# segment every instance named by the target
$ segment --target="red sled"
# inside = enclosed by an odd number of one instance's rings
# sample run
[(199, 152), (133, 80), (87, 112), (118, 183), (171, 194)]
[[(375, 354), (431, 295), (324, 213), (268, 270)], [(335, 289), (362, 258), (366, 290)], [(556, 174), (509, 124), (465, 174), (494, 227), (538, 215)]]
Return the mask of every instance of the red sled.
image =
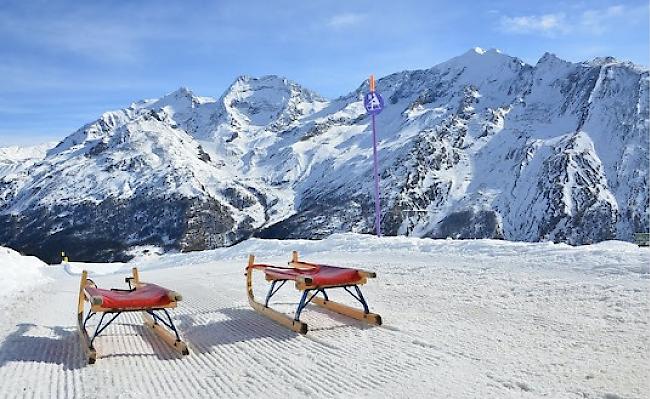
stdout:
[[(167, 309), (177, 307), (177, 302), (182, 299), (180, 294), (154, 284), (141, 282), (137, 268), (132, 269), (133, 276), (125, 279), (130, 289), (99, 289), (92, 280), (87, 277), (87, 271), (82, 271), (78, 304), (78, 327), (82, 346), (89, 364), (95, 363), (97, 356), (93, 341), (121, 314), (127, 312), (142, 312), (144, 324), (150, 328), (167, 343), (183, 355), (190, 354), (187, 346), (180, 338), (179, 334)], [(92, 336), (88, 336), (87, 323), (94, 315), (101, 313), (101, 317)], [(85, 302), (89, 302), (90, 306), (88, 312), (84, 317), (84, 308)], [(105, 315), (111, 315), (108, 321), (104, 322)]]
[[(264, 264), (256, 264), (254, 255), (250, 255), (246, 271), (247, 288), (249, 303), (257, 312), (294, 331), (305, 335), (308, 330), (308, 325), (300, 320), (301, 311), (310, 303), (373, 325), (382, 325), (381, 315), (370, 312), (366, 301), (359, 287), (367, 282), (368, 278), (376, 278), (376, 273), (358, 269), (337, 267), (301, 261), (298, 258), (298, 253), (294, 251), (288, 268)], [(269, 301), (287, 281), (293, 281), (297, 290), (303, 291), (293, 319), (288, 316), (269, 307)], [(264, 303), (256, 302), (252, 287), (252, 278), (253, 270), (259, 270), (265, 273), (265, 279), (271, 283)], [(362, 310), (329, 300), (327, 289), (343, 288), (362, 305)], [(322, 298), (317, 296), (322, 293)]]

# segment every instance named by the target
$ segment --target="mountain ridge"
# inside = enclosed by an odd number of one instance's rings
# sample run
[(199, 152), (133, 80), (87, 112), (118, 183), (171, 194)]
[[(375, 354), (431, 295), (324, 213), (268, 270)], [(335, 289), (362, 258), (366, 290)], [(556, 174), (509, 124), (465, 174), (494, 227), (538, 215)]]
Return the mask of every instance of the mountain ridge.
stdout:
[[(239, 76), (219, 98), (200, 97), (184, 86), (158, 99), (139, 101), (121, 110), (108, 112), (64, 139), (22, 176), (0, 176), (0, 243), (54, 260), (45, 254), (79, 236), (77, 220), (99, 225), (124, 211), (127, 220), (143, 213), (145, 224), (97, 233), (102, 228), (83, 228), (84, 234), (102, 236), (114, 243), (79, 255), (108, 259), (121, 258), (132, 246), (155, 245), (168, 249), (193, 250), (232, 244), (253, 234), (279, 238), (319, 238), (335, 232), (372, 232), (373, 215), (369, 119), (361, 103), (367, 81), (346, 95), (329, 100), (284, 77), (269, 75), (258, 78)], [(615, 238), (629, 240), (635, 231), (648, 229), (648, 69), (607, 57), (572, 64), (546, 52), (534, 66), (495, 50), (471, 49), (465, 53), (427, 69), (398, 72), (379, 79), (376, 86), (386, 100), (386, 109), (377, 117), (382, 185), (382, 228), (385, 233), (438, 237), (477, 238), (482, 237), (532, 241), (549, 240), (579, 244)], [(147, 211), (147, 204), (164, 204), (159, 212)]]

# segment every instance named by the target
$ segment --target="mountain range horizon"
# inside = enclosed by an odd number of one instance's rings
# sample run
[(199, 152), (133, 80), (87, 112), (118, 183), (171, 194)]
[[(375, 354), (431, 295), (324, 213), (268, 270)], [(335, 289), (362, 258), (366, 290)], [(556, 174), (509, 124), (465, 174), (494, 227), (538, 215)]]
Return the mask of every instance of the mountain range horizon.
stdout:
[[(610, 62), (619, 62), (643, 69), (649, 69), (650, 65), (641, 64), (626, 60), (620, 60), (611, 56), (597, 56), (576, 63), (580, 64)], [(233, 83), (240, 79), (258, 79), (268, 77), (278, 77), (296, 82), (297, 81), (287, 76), (272, 74), (253, 75), (244, 73), (238, 75), (233, 78)], [(486, 49), (477, 46), (470, 49), (458, 56), (469, 54), (473, 52), (480, 53), (492, 52), (509, 56), (508, 53), (503, 52), (497, 48), (490, 48)], [(162, 97), (174, 94), (174, 93), (186, 91), (194, 94), (195, 90), (187, 85), (180, 84), (177, 89), (165, 93)], [(23, 145), (16, 144), (5, 146), (0, 145), (0, 148), (13, 147), (28, 147), (40, 145), (46, 143), (43, 141), (36, 140), (32, 143)], [(551, 56), (566, 61), (560, 57), (556, 57), (555, 53), (547, 51), (539, 58), (538, 62), (547, 56)], [(346, 95), (346, 93), (332, 97), (325, 96), (318, 94), (324, 98), (335, 99)], [(205, 98), (216, 99), (219, 97), (207, 96), (202, 96)], [(134, 102), (145, 101), (147, 99), (141, 99)], [(407, 69), (406, 71), (419, 70), (417, 69)], [(48, 140), (47, 143), (53, 142), (57, 140)], [(318, 92), (310, 88), (309, 90), (316, 93)], [(521, 61), (527, 64), (532, 66), (532, 64)], [(61, 140), (65, 138), (66, 136), (62, 136)], [(362, 86), (363, 82), (358, 85)], [(433, 67), (439, 64), (434, 64)], [(369, 74), (373, 72), (371, 70)]]
[[(369, 121), (361, 102), (367, 81), (347, 94), (329, 100), (285, 77), (266, 75), (256, 78), (241, 74), (219, 98), (197, 96), (184, 85), (158, 99), (136, 101), (125, 109), (106, 112), (50, 148), (0, 150), (0, 243), (54, 262), (62, 249), (81, 260), (124, 260), (141, 250), (199, 250), (231, 245), (253, 235), (271, 238), (320, 238), (335, 232), (371, 232), (373, 207), (371, 191)], [(607, 56), (573, 64), (546, 52), (534, 66), (494, 49), (475, 48), (428, 69), (400, 71), (380, 78), (376, 85), (386, 100), (386, 110), (378, 117), (382, 187), (382, 228), (385, 234), (446, 238), (492, 238), (529, 241), (545, 240), (581, 244), (610, 239), (630, 240), (634, 232), (648, 230), (648, 68)], [(69, 250), (80, 238), (87, 244)]]

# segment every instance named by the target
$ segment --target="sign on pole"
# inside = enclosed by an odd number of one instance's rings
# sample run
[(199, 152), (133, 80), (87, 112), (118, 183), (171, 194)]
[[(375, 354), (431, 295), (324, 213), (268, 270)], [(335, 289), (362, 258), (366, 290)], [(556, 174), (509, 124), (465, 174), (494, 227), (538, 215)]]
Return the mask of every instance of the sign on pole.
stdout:
[(384, 104), (383, 98), (381, 96), (378, 92), (370, 92), (365, 95), (364, 100), (364, 106), (368, 112), (373, 115), (377, 115), (383, 110)]
[(371, 74), (369, 80), (370, 92), (364, 96), (364, 106), (367, 111), (372, 117), (372, 129), (373, 151), (373, 164), (375, 192), (375, 228), (376, 234), (379, 238), (381, 235), (380, 225), (381, 219), (380, 195), (379, 186), (378, 160), (377, 145), (377, 141), (375, 117), (378, 114), (383, 110), (384, 104), (383, 98), (381, 96), (375, 89), (375, 83), (374, 76)]

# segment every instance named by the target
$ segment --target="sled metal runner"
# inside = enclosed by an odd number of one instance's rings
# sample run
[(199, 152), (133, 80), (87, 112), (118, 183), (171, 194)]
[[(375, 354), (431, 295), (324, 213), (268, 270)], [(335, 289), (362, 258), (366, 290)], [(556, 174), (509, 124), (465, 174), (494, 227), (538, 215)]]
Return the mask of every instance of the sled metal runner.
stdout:
[[(361, 291), (360, 286), (366, 283), (369, 278), (376, 278), (376, 273), (362, 270), (330, 266), (301, 261), (298, 258), (298, 253), (294, 251), (288, 267), (280, 267), (264, 264), (256, 264), (254, 255), (249, 256), (246, 272), (246, 279), (248, 298), (250, 306), (259, 313), (296, 332), (306, 334), (308, 330), (308, 325), (300, 320), (301, 313), (305, 308), (310, 303), (349, 317), (360, 320), (372, 325), (382, 325), (381, 316), (370, 312), (366, 300)], [(269, 307), (270, 300), (288, 281), (294, 281), (296, 289), (302, 293), (293, 318)], [(254, 269), (264, 272), (266, 280), (271, 283), (263, 304), (259, 302), (254, 297), (252, 282), (252, 277)], [(327, 291), (336, 288), (342, 288), (356, 300), (361, 305), (362, 309), (358, 309), (330, 300)]]
[[(94, 345), (95, 340), (121, 314), (127, 312), (142, 312), (143, 322), (165, 342), (183, 355), (190, 354), (187, 346), (181, 339), (178, 331), (167, 309), (174, 308), (183, 297), (178, 293), (150, 283), (140, 282), (138, 268), (132, 268), (132, 276), (125, 279), (129, 289), (116, 289), (106, 290), (97, 288), (96, 284), (88, 277), (88, 272), (83, 270), (80, 283), (77, 318), (80, 339), (88, 364), (94, 364), (97, 358), (97, 352)], [(101, 315), (92, 335), (88, 333), (88, 321), (99, 313)], [(84, 315), (84, 309), (87, 301), (90, 305), (88, 312)]]

